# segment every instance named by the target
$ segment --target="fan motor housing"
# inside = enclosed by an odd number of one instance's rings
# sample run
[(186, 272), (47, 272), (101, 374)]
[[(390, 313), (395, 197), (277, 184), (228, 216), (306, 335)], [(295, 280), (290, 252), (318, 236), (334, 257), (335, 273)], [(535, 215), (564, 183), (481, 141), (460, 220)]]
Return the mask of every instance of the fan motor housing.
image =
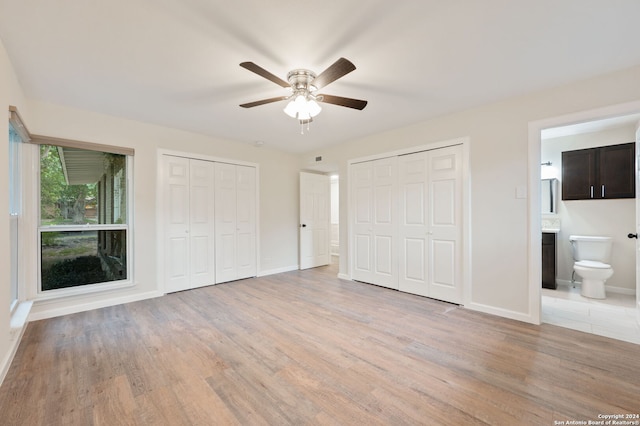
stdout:
[(302, 69), (291, 70), (287, 75), (287, 80), (291, 85), (292, 89), (296, 91), (300, 90), (313, 91), (318, 89), (312, 85), (312, 81), (316, 78), (316, 74), (310, 70)]

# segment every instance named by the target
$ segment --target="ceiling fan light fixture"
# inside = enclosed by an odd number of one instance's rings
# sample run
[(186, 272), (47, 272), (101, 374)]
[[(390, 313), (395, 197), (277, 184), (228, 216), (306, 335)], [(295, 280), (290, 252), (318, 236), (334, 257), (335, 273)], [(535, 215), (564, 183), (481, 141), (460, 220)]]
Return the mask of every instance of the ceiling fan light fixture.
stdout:
[(302, 94), (297, 94), (293, 100), (289, 101), (283, 111), (289, 116), (298, 120), (307, 120), (318, 115), (322, 109), (314, 99), (310, 99), (306, 96)]

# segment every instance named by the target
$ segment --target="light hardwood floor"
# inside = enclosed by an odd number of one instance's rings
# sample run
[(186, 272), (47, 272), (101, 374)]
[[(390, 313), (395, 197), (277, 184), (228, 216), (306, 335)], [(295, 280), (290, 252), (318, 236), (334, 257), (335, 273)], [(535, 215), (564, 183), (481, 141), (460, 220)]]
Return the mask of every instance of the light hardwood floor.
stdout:
[(30, 323), (8, 374), (0, 390), (0, 425), (297, 425), (316, 424), (347, 425), (489, 424), (496, 425), (554, 425), (554, 421), (597, 420), (600, 414), (640, 413), (640, 346), (550, 325), (536, 326), (466, 310), (450, 304), (365, 284), (339, 280), (331, 266), (218, 285), (174, 294), (159, 298)]

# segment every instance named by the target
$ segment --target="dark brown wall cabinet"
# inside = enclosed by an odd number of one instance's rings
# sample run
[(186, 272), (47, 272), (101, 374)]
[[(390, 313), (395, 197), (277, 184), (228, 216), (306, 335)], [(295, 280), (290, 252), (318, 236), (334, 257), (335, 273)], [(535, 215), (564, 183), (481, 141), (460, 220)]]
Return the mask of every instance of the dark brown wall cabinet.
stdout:
[(598, 199), (635, 198), (635, 142), (601, 147), (562, 152), (562, 200)]

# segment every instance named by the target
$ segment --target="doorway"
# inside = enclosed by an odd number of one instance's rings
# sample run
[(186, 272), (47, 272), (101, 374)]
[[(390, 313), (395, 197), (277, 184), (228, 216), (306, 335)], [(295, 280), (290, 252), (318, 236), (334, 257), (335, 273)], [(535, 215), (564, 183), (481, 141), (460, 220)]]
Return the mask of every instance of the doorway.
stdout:
[[(596, 111), (548, 120), (544, 123), (533, 123), (529, 128), (538, 135), (530, 141), (530, 150), (537, 143), (537, 156), (531, 154), (531, 182), (538, 181), (537, 188), (531, 187), (532, 200), (540, 221), (530, 221), (538, 226), (531, 226), (531, 242), (535, 241), (534, 232), (539, 236), (539, 232), (551, 221), (561, 229), (557, 234), (557, 289), (540, 289), (539, 273), (535, 283), (539, 297), (539, 318), (541, 322), (640, 344), (640, 303), (636, 267), (638, 250), (636, 240), (628, 240), (625, 234), (638, 232), (638, 216), (637, 199), (611, 200), (605, 202), (616, 203), (614, 207), (604, 205), (605, 201), (586, 200), (563, 202), (558, 196), (558, 211), (550, 215), (540, 214), (540, 179), (562, 177), (560, 152), (598, 145), (608, 145), (635, 141), (638, 150), (636, 131), (640, 122), (640, 105), (619, 106), (617, 111), (611, 109)], [(613, 258), (614, 276), (607, 283), (607, 299), (592, 299), (581, 296), (578, 277), (574, 283), (572, 277), (573, 261), (568, 234), (614, 234)], [(532, 253), (541, 253), (540, 246), (532, 243)], [(616, 218), (611, 217), (614, 210)]]

